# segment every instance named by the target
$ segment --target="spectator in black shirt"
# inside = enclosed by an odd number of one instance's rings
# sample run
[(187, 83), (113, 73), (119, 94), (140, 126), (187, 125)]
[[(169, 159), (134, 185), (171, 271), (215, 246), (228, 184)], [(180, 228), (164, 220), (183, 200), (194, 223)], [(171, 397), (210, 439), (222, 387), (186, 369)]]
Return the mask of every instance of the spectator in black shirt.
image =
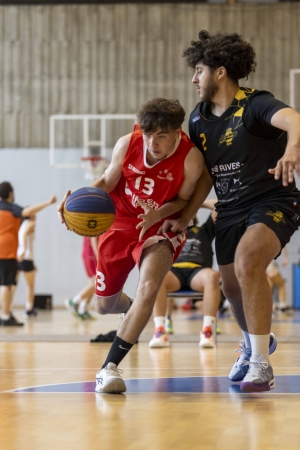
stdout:
[(215, 199), (210, 199), (203, 203), (202, 207), (211, 209), (212, 212), (205, 223), (199, 227), (195, 221), (195, 225), (188, 228), (188, 238), (178, 258), (166, 276), (158, 294), (153, 313), (154, 315), (155, 331), (154, 335), (149, 344), (149, 348), (157, 348), (169, 346), (169, 338), (166, 332), (170, 332), (171, 318), (169, 313), (165, 320), (166, 304), (166, 293), (185, 289), (203, 292), (203, 310), (204, 314), (202, 330), (200, 334), (200, 341), (199, 346), (205, 348), (214, 348), (214, 328), (216, 325), (216, 316), (220, 303), (220, 294), (219, 275), (216, 271), (212, 269), (213, 261), (212, 241), (215, 239), (215, 221), (216, 213), (214, 210)]

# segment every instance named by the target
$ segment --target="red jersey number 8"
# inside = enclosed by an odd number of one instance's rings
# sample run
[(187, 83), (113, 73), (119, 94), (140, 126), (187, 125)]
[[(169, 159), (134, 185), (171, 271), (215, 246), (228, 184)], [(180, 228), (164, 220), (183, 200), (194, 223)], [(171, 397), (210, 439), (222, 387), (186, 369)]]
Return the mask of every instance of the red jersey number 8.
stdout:
[(104, 283), (105, 277), (103, 273), (99, 271), (97, 271), (96, 284), (97, 289), (100, 291), (104, 291), (106, 287), (106, 284)]

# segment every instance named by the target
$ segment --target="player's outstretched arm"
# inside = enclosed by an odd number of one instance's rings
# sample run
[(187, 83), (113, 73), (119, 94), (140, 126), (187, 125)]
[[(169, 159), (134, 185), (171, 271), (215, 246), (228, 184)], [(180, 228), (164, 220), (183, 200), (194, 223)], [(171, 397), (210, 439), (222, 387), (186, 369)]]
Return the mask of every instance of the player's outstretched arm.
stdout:
[(22, 212), (22, 217), (31, 216), (29, 215), (34, 214), (40, 211), (46, 207), (56, 202), (57, 200), (56, 196), (54, 195), (52, 195), (48, 201), (38, 204), (29, 206), (24, 208)]
[(285, 108), (278, 111), (272, 116), (271, 123), (274, 126), (288, 133), (288, 140), (286, 150), (282, 158), (277, 163), (276, 167), (269, 169), (269, 173), (273, 174), (277, 181), (282, 176), (282, 184), (286, 186), (294, 181), (294, 169), (299, 177), (300, 177), (300, 114), (290, 108)]
[(105, 171), (101, 178), (92, 183), (92, 186), (102, 189), (108, 193), (114, 190), (119, 182), (122, 175), (122, 164), (130, 143), (131, 134), (121, 137), (116, 144), (113, 151), (111, 163)]

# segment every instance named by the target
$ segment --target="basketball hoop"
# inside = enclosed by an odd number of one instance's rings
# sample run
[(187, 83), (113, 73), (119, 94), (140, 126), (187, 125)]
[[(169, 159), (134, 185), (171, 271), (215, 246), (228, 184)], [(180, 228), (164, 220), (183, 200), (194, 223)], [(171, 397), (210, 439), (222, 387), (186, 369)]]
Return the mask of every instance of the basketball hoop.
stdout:
[(93, 181), (101, 177), (104, 172), (108, 166), (109, 165), (107, 161), (103, 158), (99, 156), (85, 156), (81, 157), (81, 159), (82, 163), (81, 164), (82, 168), (85, 170), (84, 178), (87, 180), (91, 180)]

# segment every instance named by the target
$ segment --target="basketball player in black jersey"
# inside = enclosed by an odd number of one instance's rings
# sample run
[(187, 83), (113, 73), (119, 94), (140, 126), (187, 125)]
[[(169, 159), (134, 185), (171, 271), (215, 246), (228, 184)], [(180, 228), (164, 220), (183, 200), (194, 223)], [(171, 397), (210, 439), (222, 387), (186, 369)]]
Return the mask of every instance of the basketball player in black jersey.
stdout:
[(178, 220), (165, 223), (164, 229), (171, 227), (172, 231), (178, 231), (187, 227), (189, 220), (193, 217), (213, 186), (218, 197), (216, 231), (216, 255), (222, 278), (224, 294), (230, 302), (236, 319), (244, 335), (241, 347), (242, 355), (235, 363), (229, 375), (231, 381), (241, 381), (241, 391), (246, 392), (267, 391), (274, 388), (275, 382), (268, 354), (276, 349), (276, 338), (270, 333), (272, 312), (272, 297), (266, 274), (266, 268), (273, 259), (277, 257), (299, 225), (300, 207), (300, 193), (294, 183), (294, 169), (300, 176), (300, 115), (294, 110), (275, 98), (270, 92), (240, 87), (239, 81), (255, 71), (255, 53), (250, 44), (237, 34), (211, 34), (206, 31), (200, 31), (198, 41), (193, 41), (183, 54), (189, 66), (195, 70), (192, 80), (200, 99), (190, 117), (189, 128), (191, 138), (205, 157), (206, 168), (201, 177), (191, 200)]

